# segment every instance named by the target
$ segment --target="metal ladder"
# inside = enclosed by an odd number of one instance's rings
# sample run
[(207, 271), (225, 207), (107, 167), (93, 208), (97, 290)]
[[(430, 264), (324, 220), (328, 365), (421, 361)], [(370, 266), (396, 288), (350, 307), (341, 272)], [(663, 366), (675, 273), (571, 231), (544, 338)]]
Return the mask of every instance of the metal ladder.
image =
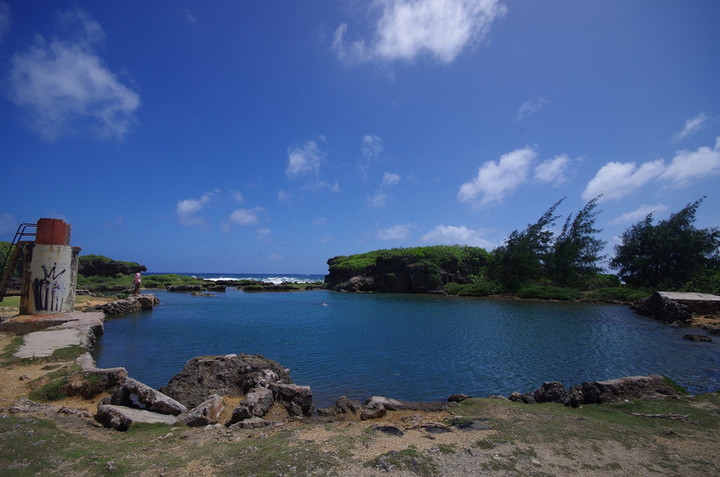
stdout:
[[(22, 223), (18, 228), (16, 233), (3, 261), (2, 268), (2, 279), (0, 282), (0, 303), (4, 299), (6, 291), (14, 270), (21, 256), (21, 252), (26, 245), (34, 242), (34, 238), (37, 232), (37, 223)], [(22, 240), (26, 237), (33, 237), (33, 240)], [(27, 229), (34, 229), (34, 231), (30, 231)]]

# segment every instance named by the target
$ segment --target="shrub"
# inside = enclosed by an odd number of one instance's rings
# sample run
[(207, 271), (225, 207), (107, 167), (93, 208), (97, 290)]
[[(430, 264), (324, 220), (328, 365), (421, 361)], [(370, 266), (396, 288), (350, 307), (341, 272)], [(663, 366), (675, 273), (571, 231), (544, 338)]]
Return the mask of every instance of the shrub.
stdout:
[(537, 285), (529, 285), (522, 288), (517, 292), (517, 296), (523, 298), (533, 298), (557, 300), (573, 300), (578, 299), (582, 296), (578, 289), (549, 286)]
[(468, 284), (449, 283), (445, 285), (445, 291), (450, 294), (461, 296), (482, 297), (498, 293), (500, 290), (498, 283), (485, 281), (485, 282), (472, 283)]
[(587, 297), (593, 300), (608, 302), (636, 302), (648, 298), (651, 294), (649, 292), (623, 287), (608, 287), (592, 291), (593, 292), (588, 293)]

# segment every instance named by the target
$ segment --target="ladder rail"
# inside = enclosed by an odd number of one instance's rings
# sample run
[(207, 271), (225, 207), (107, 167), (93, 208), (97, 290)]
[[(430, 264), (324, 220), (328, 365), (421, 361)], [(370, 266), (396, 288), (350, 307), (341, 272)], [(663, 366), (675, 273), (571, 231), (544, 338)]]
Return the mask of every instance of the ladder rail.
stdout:
[[(0, 282), (0, 302), (4, 299), (5, 293), (17, 261), (20, 250), (27, 244), (32, 242), (21, 240), (26, 237), (35, 237), (37, 232), (37, 223), (22, 223), (19, 226), (3, 260), (2, 266), (0, 269), (2, 278)], [(27, 231), (35, 227), (35, 232)]]

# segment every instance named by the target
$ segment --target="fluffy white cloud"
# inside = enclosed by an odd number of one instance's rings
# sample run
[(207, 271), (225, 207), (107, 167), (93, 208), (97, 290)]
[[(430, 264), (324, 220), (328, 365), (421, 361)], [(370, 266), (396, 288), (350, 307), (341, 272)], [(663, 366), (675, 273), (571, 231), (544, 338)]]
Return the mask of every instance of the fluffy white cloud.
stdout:
[(720, 174), (720, 137), (717, 137), (714, 147), (703, 146), (694, 151), (678, 151), (670, 163), (666, 165), (663, 159), (647, 162), (637, 167), (634, 162), (628, 163), (610, 162), (604, 165), (587, 185), (582, 195), (583, 199), (589, 200), (603, 193), (601, 200), (619, 199), (628, 195), (653, 180), (661, 181), (672, 187), (683, 187), (695, 180)]
[(104, 38), (103, 28), (83, 10), (77, 9), (59, 14), (60, 22), (67, 32), (64, 38), (54, 37), (48, 40), (40, 36), (29, 50), (15, 54), (11, 60), (9, 79), (9, 99), (25, 110), (30, 125), (43, 136), (50, 139), (88, 129), (104, 137), (123, 138), (135, 120), (135, 112), (140, 105), (140, 97), (135, 91), (121, 83), (96, 53), (95, 48)]
[(649, 214), (664, 211), (668, 209), (668, 206), (661, 204), (657, 204), (653, 205), (643, 205), (632, 211), (624, 213), (609, 222), (612, 225), (618, 225), (635, 223), (644, 218)]
[(720, 174), (720, 137), (717, 136), (715, 146), (712, 148), (705, 146), (700, 148), (696, 151), (678, 151), (665, 171), (660, 175), (660, 179), (667, 182), (674, 187), (683, 187), (693, 180)]
[(519, 109), (517, 116), (517, 121), (521, 121), (534, 114), (538, 112), (545, 106), (550, 104), (550, 100), (544, 97), (539, 97), (539, 98), (527, 101), (522, 104)]
[(186, 199), (178, 201), (175, 212), (179, 222), (183, 225), (192, 226), (205, 224), (205, 219), (196, 215), (219, 193), (218, 189), (204, 194), (198, 199)]
[(474, 47), (486, 37), (495, 19), (503, 15), (507, 9), (499, 0), (379, 0), (372, 5), (381, 8), (381, 15), (375, 26), (373, 37), (369, 43), (362, 40), (346, 44), (347, 24), (341, 24), (335, 32), (333, 47), (338, 57), (359, 61), (378, 59), (390, 61), (401, 60), (411, 61), (421, 54), (428, 54), (442, 63), (450, 63), (467, 47)]
[(561, 154), (552, 159), (548, 159), (535, 167), (535, 173), (534, 178), (539, 181), (545, 183), (551, 183), (557, 186), (558, 185), (568, 180), (565, 174), (571, 162), (569, 157), (565, 154)]
[(420, 240), (425, 243), (455, 245), (466, 245), (480, 247), (487, 249), (495, 248), (495, 244), (481, 237), (482, 232), (470, 229), (465, 226), (454, 226), (438, 225), (431, 231), (422, 236)]
[(673, 137), (674, 140), (678, 141), (683, 139), (695, 133), (706, 123), (709, 118), (703, 111), (697, 115), (687, 119), (682, 130), (676, 133)]
[(259, 220), (259, 214), (265, 210), (260, 207), (256, 207), (252, 209), (246, 209), (242, 208), (238, 209), (231, 213), (229, 219), (229, 223), (233, 225), (237, 225), (242, 226), (258, 224)]
[(378, 231), (377, 237), (382, 240), (401, 240), (406, 239), (409, 235), (411, 230), (414, 226), (414, 224), (407, 223), (405, 224), (400, 224)]
[(653, 161), (644, 163), (638, 168), (634, 162), (629, 163), (611, 162), (604, 165), (588, 183), (582, 194), (583, 200), (590, 200), (602, 193), (601, 201), (613, 199), (619, 199), (628, 195), (662, 174), (665, 169), (665, 165), (662, 159)]
[(485, 162), (479, 169), (477, 176), (470, 182), (462, 184), (458, 193), (458, 199), (462, 202), (470, 203), (475, 207), (481, 207), (501, 202), (507, 195), (511, 193), (521, 184), (527, 181), (531, 165), (537, 154), (531, 147), (524, 147), (503, 155), (498, 162), (490, 161)]
[(313, 175), (317, 178), (319, 171), (320, 165), (325, 156), (323, 152), (315, 141), (311, 140), (306, 142), (301, 146), (293, 146), (288, 149), (288, 164), (285, 172), (287, 176), (294, 179), (306, 175)]

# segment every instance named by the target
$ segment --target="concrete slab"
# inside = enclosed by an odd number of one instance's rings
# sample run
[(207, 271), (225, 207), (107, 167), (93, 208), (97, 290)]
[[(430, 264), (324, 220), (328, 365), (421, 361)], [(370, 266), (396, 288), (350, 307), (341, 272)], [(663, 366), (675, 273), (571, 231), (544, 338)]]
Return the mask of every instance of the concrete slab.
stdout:
[(720, 296), (709, 294), (693, 292), (673, 292), (661, 291), (657, 293), (663, 297), (670, 300), (681, 302), (687, 301), (688, 302), (696, 301), (707, 302), (715, 302), (720, 303)]
[(83, 346), (83, 334), (76, 329), (62, 329), (49, 331), (49, 330), (30, 333), (24, 336), (24, 343), (14, 354), (15, 357), (21, 358), (42, 357), (51, 356), (55, 350), (75, 345)]

